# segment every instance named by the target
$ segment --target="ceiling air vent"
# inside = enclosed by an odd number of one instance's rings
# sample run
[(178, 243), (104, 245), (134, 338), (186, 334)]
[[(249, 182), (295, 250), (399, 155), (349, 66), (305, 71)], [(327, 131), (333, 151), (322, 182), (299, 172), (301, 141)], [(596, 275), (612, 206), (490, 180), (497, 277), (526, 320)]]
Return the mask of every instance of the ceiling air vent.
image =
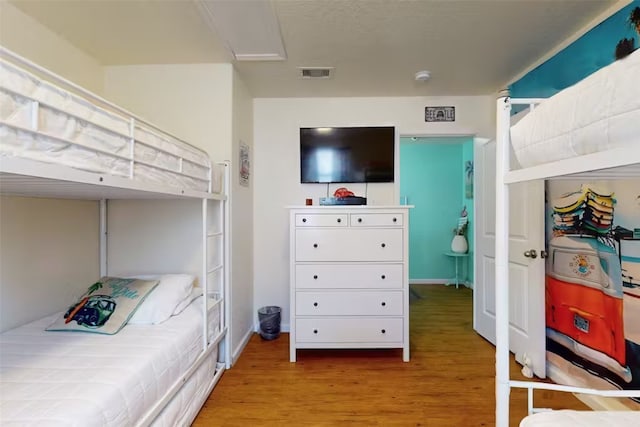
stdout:
[(300, 77), (304, 79), (330, 79), (333, 75), (333, 67), (299, 67)]

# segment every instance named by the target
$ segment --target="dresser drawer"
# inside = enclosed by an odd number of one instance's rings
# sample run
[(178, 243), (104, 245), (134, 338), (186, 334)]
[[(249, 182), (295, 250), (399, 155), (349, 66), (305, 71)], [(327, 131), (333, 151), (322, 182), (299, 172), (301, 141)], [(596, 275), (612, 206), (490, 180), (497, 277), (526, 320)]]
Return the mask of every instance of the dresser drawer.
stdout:
[(369, 227), (396, 226), (401, 227), (403, 224), (403, 214), (374, 214), (376, 213), (370, 214), (366, 213), (364, 214), (350, 214), (350, 223), (352, 227)]
[(403, 280), (403, 264), (366, 264), (296, 264), (295, 269), (295, 283), (297, 289), (332, 289), (365, 288), (379, 289), (384, 288), (402, 288)]
[(297, 291), (296, 296), (296, 314), (300, 316), (350, 315), (381, 316), (401, 316), (403, 312), (403, 291)]
[(344, 227), (348, 226), (348, 214), (295, 214), (295, 223), (296, 227)]
[(295, 261), (392, 261), (403, 262), (403, 229), (397, 229), (330, 229), (309, 229), (297, 228), (295, 232)]
[(334, 317), (330, 318), (296, 318), (295, 335), (296, 342), (305, 343), (366, 343), (377, 342), (381, 343), (402, 342), (403, 336), (403, 318), (380, 318), (370, 317), (348, 318)]

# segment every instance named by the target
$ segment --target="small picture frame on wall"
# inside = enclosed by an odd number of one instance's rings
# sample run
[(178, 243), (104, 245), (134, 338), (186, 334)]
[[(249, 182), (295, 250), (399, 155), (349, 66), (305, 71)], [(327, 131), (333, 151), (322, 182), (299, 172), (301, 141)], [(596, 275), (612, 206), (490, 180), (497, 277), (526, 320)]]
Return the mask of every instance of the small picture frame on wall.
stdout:
[(465, 175), (464, 179), (465, 185), (465, 196), (468, 200), (473, 198), (473, 182), (474, 178), (473, 176), (474, 168), (474, 164), (472, 160), (467, 160), (465, 163)]
[(455, 106), (437, 106), (435, 107), (425, 107), (425, 122), (455, 122)]
[(239, 146), (239, 182), (241, 186), (249, 187), (250, 173), (250, 147), (247, 145), (241, 142)]

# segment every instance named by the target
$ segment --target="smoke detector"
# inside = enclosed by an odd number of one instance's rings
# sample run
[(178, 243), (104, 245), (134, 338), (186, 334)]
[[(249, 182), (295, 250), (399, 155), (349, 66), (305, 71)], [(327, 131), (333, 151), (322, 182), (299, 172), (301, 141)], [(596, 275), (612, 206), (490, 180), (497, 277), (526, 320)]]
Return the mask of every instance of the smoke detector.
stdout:
[(426, 81), (430, 79), (431, 75), (431, 74), (429, 71), (425, 70), (421, 71), (418, 71), (415, 75), (415, 80), (418, 81)]
[(332, 77), (334, 72), (334, 67), (298, 67), (299, 72), (301, 78), (306, 79), (328, 79)]

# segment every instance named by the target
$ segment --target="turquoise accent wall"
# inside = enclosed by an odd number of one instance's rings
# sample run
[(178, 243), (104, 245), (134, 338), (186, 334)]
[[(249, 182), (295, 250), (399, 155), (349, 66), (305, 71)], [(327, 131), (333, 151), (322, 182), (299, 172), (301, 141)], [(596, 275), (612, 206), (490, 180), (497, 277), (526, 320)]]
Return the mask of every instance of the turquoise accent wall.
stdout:
[[(409, 280), (432, 279), (448, 279), (454, 277), (454, 268), (453, 259), (445, 256), (444, 252), (449, 252), (454, 228), (463, 205), (464, 193), (464, 167), (463, 156), (465, 145), (472, 142), (470, 137), (460, 138), (419, 138), (415, 139), (402, 137), (400, 141), (400, 187), (401, 201), (415, 206), (410, 212), (409, 264)], [(472, 205), (468, 205), (466, 210), (472, 210)]]
[(598, 25), (547, 61), (528, 73), (509, 87), (511, 96), (517, 98), (540, 97), (549, 97), (561, 90), (576, 83), (601, 68), (615, 61), (615, 53), (617, 44), (623, 39), (632, 40), (635, 48), (640, 47), (640, 30), (633, 26), (630, 19), (633, 11), (640, 6), (640, 0), (635, 0), (628, 5)]

